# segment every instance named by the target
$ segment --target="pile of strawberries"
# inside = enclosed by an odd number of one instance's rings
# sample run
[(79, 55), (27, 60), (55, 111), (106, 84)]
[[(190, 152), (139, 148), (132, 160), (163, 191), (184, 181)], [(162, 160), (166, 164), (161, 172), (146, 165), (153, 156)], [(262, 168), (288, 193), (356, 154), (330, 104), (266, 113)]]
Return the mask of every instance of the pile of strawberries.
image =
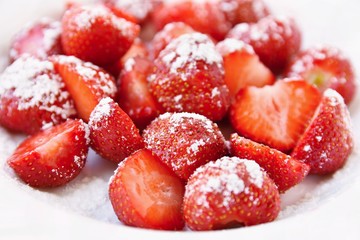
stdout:
[[(329, 46), (301, 50), (301, 33), (293, 18), (273, 16), (262, 0), (172, 0), (152, 1), (100, 0), (96, 5), (69, 4), (60, 21), (42, 19), (25, 28), (14, 37), (10, 49), (10, 64), (0, 76), (0, 124), (9, 130), (30, 135), (15, 151), (7, 162), (22, 181), (36, 188), (60, 187), (76, 177), (85, 165), (89, 146), (105, 159), (119, 164), (109, 183), (109, 196), (116, 215), (126, 225), (155, 229), (180, 230), (186, 225), (193, 230), (206, 230), (252, 225), (273, 221), (280, 211), (280, 195), (303, 180), (309, 174), (331, 174), (343, 166), (354, 148), (348, 105), (354, 97), (356, 89), (354, 74), (350, 63), (338, 49)], [(234, 132), (227, 141), (216, 122), (230, 122)]]

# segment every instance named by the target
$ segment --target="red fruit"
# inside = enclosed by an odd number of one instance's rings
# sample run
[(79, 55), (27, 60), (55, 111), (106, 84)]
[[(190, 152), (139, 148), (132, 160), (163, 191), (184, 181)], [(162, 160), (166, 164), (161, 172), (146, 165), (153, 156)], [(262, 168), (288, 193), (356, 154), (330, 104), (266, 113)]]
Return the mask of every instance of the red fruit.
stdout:
[(137, 150), (143, 148), (144, 146), (143, 140), (139, 133), (139, 131), (126, 113), (110, 98), (103, 98), (91, 113), (89, 122), (91, 146), (97, 153), (106, 159), (118, 163)]
[(13, 131), (31, 134), (35, 133), (42, 129), (64, 122), (67, 119), (76, 115), (74, 104), (61, 78), (54, 70), (54, 66), (52, 62), (44, 60), (40, 60), (30, 56), (22, 56), (8, 67), (0, 76), (0, 123), (5, 127)]
[(127, 60), (124, 68), (119, 78), (119, 95), (118, 102), (120, 106), (129, 116), (133, 120), (135, 124), (138, 128), (143, 129), (153, 120), (163, 112), (161, 107), (155, 100), (149, 91), (148, 86), (147, 78), (151, 71), (153, 66), (151, 62), (145, 58), (139, 57), (135, 57)]
[(322, 100), (313, 117), (310, 124), (294, 149), (291, 155), (292, 157), (308, 164), (311, 168), (311, 173), (316, 174), (328, 174), (334, 172), (343, 166), (353, 150), (354, 142), (351, 130), (351, 120), (349, 112), (342, 96), (332, 89), (328, 89), (324, 93)]
[(56, 56), (51, 59), (54, 63), (56, 71), (61, 75), (65, 84), (73, 99), (80, 118), (87, 122), (92, 111), (102, 98), (109, 97), (114, 98), (116, 94), (117, 90), (114, 78), (102, 69), (88, 62), (84, 62), (77, 58), (72, 56)]
[(228, 20), (233, 24), (245, 22), (257, 22), (261, 19), (269, 15), (270, 12), (267, 6), (263, 0), (220, 0), (219, 3), (220, 8), (224, 11), (226, 15)]
[(199, 33), (185, 34), (171, 41), (154, 62), (154, 73), (148, 78), (150, 91), (166, 111), (171, 112), (192, 112), (201, 114), (215, 121), (220, 120), (225, 116), (230, 102), (229, 91), (224, 81), (223, 68), (223, 61), (221, 56), (216, 50), (214, 45), (207, 36)]
[(161, 115), (150, 124), (144, 131), (143, 135), (145, 143), (145, 147), (150, 150), (156, 155), (182, 179), (187, 180), (192, 173), (200, 166), (206, 163), (217, 159), (225, 155), (227, 151), (225, 140), (217, 125), (205, 117), (197, 114), (189, 113), (166, 113)]
[(303, 78), (308, 82), (317, 86), (320, 91), (323, 92), (328, 88), (332, 88), (341, 94), (347, 104), (351, 102), (356, 92), (356, 86), (354, 72), (349, 59), (345, 58), (340, 51), (341, 50), (331, 47), (314, 47), (299, 53), (292, 62), (289, 67), (286, 74), (288, 76), (299, 76)]
[(190, 26), (195, 30), (209, 35), (213, 37), (214, 39), (219, 40), (223, 39), (224, 37), (231, 28), (231, 24), (226, 18), (225, 13), (221, 10), (216, 1), (163, 1), (163, 3), (159, 4), (154, 10), (152, 17), (155, 25), (158, 30), (162, 29), (166, 24), (173, 22), (183, 22)]
[(116, 17), (110, 10), (100, 5), (93, 6), (75, 6), (66, 11), (62, 19), (62, 44), (64, 51), (67, 55), (73, 55), (85, 61), (89, 61), (101, 66), (105, 66), (114, 63), (126, 53), (139, 33), (139, 26), (124, 19)]
[(174, 39), (182, 35), (195, 32), (190, 26), (182, 22), (172, 22), (167, 24), (166, 24), (163, 29), (157, 32), (154, 36), (151, 42), (151, 58), (153, 59), (157, 58), (160, 52)]
[(321, 94), (316, 88), (302, 80), (284, 79), (286, 80), (277, 81), (274, 85), (261, 88), (249, 87), (240, 90), (230, 110), (230, 119), (233, 126), (240, 135), (251, 139), (257, 142), (263, 143), (271, 147), (285, 152), (294, 148), (298, 140), (303, 133), (306, 127), (314, 113), (321, 99)]
[(281, 152), (264, 145), (255, 142), (245, 138), (241, 137), (236, 134), (232, 134), (230, 139), (231, 149), (231, 153), (236, 156), (242, 159), (252, 159), (257, 163), (266, 171), (269, 176), (275, 183), (277, 185), (280, 192), (285, 192), (285, 191), (301, 182), (307, 175), (309, 173), (310, 167), (306, 164), (300, 162)]
[(22, 54), (28, 54), (37, 58), (46, 59), (48, 56), (56, 54), (61, 54), (62, 51), (60, 38), (61, 34), (61, 26), (60, 22), (45, 18), (43, 18), (26, 26), (26, 27), (16, 34), (12, 41), (10, 48), (10, 61), (12, 62), (19, 58)]
[(84, 166), (87, 157), (88, 147), (88, 127), (82, 120), (69, 120), (61, 124), (45, 130), (27, 138), (18, 147), (13, 154), (7, 161), (10, 167), (14, 169), (15, 173), (19, 176), (21, 180), (33, 187), (41, 188), (48, 187), (55, 187), (63, 185), (75, 178)]
[(193, 230), (208, 230), (221, 229), (235, 225), (240, 224), (247, 226), (273, 221), (277, 216), (280, 210), (280, 197), (276, 185), (260, 167), (257, 163), (251, 160), (241, 159), (234, 157), (224, 157), (214, 162), (210, 162), (196, 170), (187, 183), (185, 192), (183, 208), (185, 221), (188, 227)]
[(234, 97), (239, 90), (247, 86), (251, 86), (262, 87), (269, 84), (273, 84), (275, 80), (275, 77), (271, 71), (261, 62), (251, 46), (241, 41), (234, 39), (227, 38), (223, 41), (218, 43), (216, 47), (218, 51), (222, 56), (224, 61), (225, 77), (225, 82), (229, 89), (231, 95)]
[(241, 40), (251, 45), (262, 62), (276, 74), (280, 74), (288, 64), (292, 56), (296, 54), (300, 48), (301, 44), (301, 32), (293, 19), (279, 17), (269, 16), (262, 19), (257, 23), (250, 24), (246, 23), (242, 23), (237, 25), (228, 33), (227, 37)]
[(181, 230), (184, 226), (181, 209), (184, 192), (184, 185), (181, 180), (164, 165), (149, 150), (143, 149), (136, 152), (119, 164), (119, 166), (114, 175), (110, 180), (109, 191), (110, 200), (117, 216), (124, 224), (137, 227), (168, 230)]

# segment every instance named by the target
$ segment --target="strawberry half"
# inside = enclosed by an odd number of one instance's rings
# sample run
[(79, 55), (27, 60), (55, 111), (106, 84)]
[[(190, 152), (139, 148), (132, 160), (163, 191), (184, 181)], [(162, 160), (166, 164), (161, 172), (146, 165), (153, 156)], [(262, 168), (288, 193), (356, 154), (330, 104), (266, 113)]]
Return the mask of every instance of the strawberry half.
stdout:
[(239, 91), (233, 104), (230, 110), (230, 119), (233, 126), (240, 135), (258, 142), (263, 143), (273, 148), (286, 152), (292, 150), (303, 133), (315, 111), (321, 99), (321, 94), (317, 89), (303, 80), (287, 79), (277, 81), (274, 85), (261, 88), (253, 87), (247, 87)]
[(267, 173), (269, 176), (275, 183), (277, 185), (280, 192), (284, 192), (301, 182), (308, 174), (310, 169), (308, 165), (296, 160), (285, 154), (277, 150), (271, 148), (265, 145), (260, 144), (245, 138), (241, 137), (236, 134), (232, 134), (230, 139), (231, 149), (231, 153), (236, 156), (242, 159), (251, 159), (258, 163)]
[(120, 163), (114, 175), (110, 180), (109, 189), (109, 197), (115, 212), (121, 222), (127, 225), (146, 228), (169, 230), (181, 230), (184, 226), (181, 209), (184, 192), (184, 183), (156, 157), (149, 150), (143, 149), (136, 152)]
[(354, 146), (354, 142), (351, 130), (351, 120), (349, 112), (345, 103), (341, 95), (332, 89), (328, 89), (324, 93), (322, 100), (313, 117), (310, 124), (296, 146), (291, 155), (294, 158), (304, 162), (311, 167), (311, 173), (316, 174), (328, 174), (334, 172), (343, 166), (350, 155)]
[(216, 45), (216, 48), (222, 56), (224, 61), (225, 77), (225, 82), (229, 89), (231, 95), (234, 97), (239, 90), (247, 86), (253, 86), (260, 87), (273, 84), (275, 80), (275, 77), (271, 71), (261, 62), (251, 46), (239, 40), (228, 38), (221, 42)]
[(84, 166), (87, 157), (88, 147), (88, 127), (82, 120), (69, 120), (61, 124), (45, 130), (27, 138), (18, 147), (13, 154), (7, 161), (8, 164), (23, 181), (33, 187), (41, 188), (48, 187), (55, 187), (63, 185), (75, 178)]
[(210, 162), (199, 168), (195, 172), (190, 178), (186, 186), (183, 208), (185, 221), (188, 227), (193, 230), (207, 230), (222, 229), (241, 224), (247, 226), (273, 221), (277, 216), (280, 210), (280, 197), (276, 185), (260, 167), (257, 163), (251, 160), (241, 159), (234, 157), (224, 157), (214, 162)]
[(139, 131), (126, 113), (110, 98), (103, 98), (91, 113), (89, 122), (91, 146), (97, 153), (106, 159), (118, 163), (135, 151), (141, 148), (144, 146), (142, 137), (140, 136)]

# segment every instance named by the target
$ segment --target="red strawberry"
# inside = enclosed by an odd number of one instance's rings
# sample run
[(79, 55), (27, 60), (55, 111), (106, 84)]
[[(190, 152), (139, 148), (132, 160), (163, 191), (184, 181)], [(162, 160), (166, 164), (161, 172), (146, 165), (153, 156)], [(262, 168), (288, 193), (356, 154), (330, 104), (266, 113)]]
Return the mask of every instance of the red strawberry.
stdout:
[(287, 79), (276, 82), (273, 86), (266, 86), (262, 88), (250, 87), (245, 88), (239, 91), (233, 104), (230, 111), (230, 119), (233, 126), (239, 134), (243, 136), (285, 152), (293, 149), (314, 113), (321, 99), (321, 95), (317, 89), (309, 84), (302, 80), (296, 80)]
[(149, 91), (148, 86), (147, 77), (152, 69), (152, 63), (145, 58), (139, 57), (134, 57), (136, 58), (131, 58), (126, 61), (125, 66), (119, 78), (119, 95), (118, 102), (120, 106), (130, 117), (134, 121), (135, 125), (141, 129), (143, 129), (162, 112), (162, 108), (155, 100)]
[(215, 160), (225, 155), (227, 151), (225, 140), (217, 125), (205, 117), (197, 114), (189, 113), (166, 113), (161, 115), (150, 124), (144, 131), (143, 135), (145, 143), (145, 147), (149, 149), (155, 154), (183, 180), (187, 180), (191, 174), (195, 171), (195, 169), (209, 161)]
[(76, 115), (74, 104), (60, 76), (55, 72), (53, 62), (42, 60), (29, 56), (22, 56), (8, 67), (0, 76), (0, 123), (7, 128), (13, 131), (31, 134), (35, 133), (42, 129), (64, 122), (67, 119)]
[(299, 53), (291, 63), (287, 71), (287, 76), (299, 76), (305, 79), (306, 81), (315, 85), (319, 88), (321, 92), (325, 91), (328, 88), (332, 88), (342, 95), (347, 104), (351, 102), (356, 92), (356, 86), (354, 72), (349, 59), (345, 58), (339, 49), (331, 47), (314, 47)]
[(222, 229), (233, 225), (240, 224), (247, 226), (273, 221), (277, 216), (280, 210), (280, 197), (276, 185), (260, 167), (257, 163), (251, 160), (241, 159), (234, 157), (224, 157), (214, 162), (210, 162), (196, 170), (187, 183), (185, 192), (183, 208), (185, 221), (188, 227), (193, 230), (205, 230)]
[(215, 121), (222, 119), (226, 113), (230, 102), (229, 91), (224, 81), (223, 68), (223, 60), (220, 54), (216, 50), (214, 45), (207, 36), (199, 33), (185, 34), (171, 41), (158, 57), (155, 61), (154, 74), (149, 77), (149, 87), (151, 92), (166, 111), (171, 112), (194, 112), (205, 116)]
[(63, 185), (75, 178), (84, 166), (87, 157), (88, 147), (88, 127), (82, 120), (69, 120), (61, 124), (45, 130), (27, 138), (25, 141), (20, 144), (13, 154), (7, 161), (9, 165), (13, 168), (15, 172), (23, 181), (31, 186), (40, 188), (47, 187), (55, 187)]
[(89, 122), (91, 146), (97, 153), (106, 159), (118, 163), (135, 151), (144, 147), (143, 140), (139, 133), (139, 131), (126, 113), (110, 98), (103, 98), (91, 113)]
[(131, 45), (139, 33), (139, 26), (124, 19), (116, 17), (110, 10), (100, 5), (96, 5), (94, 6), (75, 6), (66, 11), (62, 19), (62, 44), (64, 52), (68, 55), (73, 55), (85, 61), (89, 61), (99, 65), (105, 66), (114, 63), (124, 55)]
[(282, 72), (289, 62), (292, 56), (296, 54), (300, 48), (301, 44), (301, 32), (293, 19), (280, 17), (269, 16), (262, 19), (257, 23), (250, 24), (246, 23), (242, 23), (237, 25), (228, 33), (227, 37), (241, 40), (251, 45), (252, 46), (262, 62), (275, 73), (277, 74)]
[(164, 165), (149, 150), (143, 149), (136, 152), (119, 164), (119, 166), (114, 175), (110, 180), (109, 191), (110, 200), (117, 216), (124, 224), (137, 227), (168, 230), (181, 230), (184, 226), (181, 209), (184, 192), (184, 185), (181, 180)]
[(10, 48), (10, 61), (12, 62), (19, 58), (23, 54), (28, 54), (37, 58), (46, 59), (48, 56), (56, 54), (61, 54), (62, 51), (60, 38), (61, 34), (61, 26), (60, 22), (45, 18), (44, 18), (32, 23), (27, 26), (15, 35), (12, 41)]
[(267, 173), (269, 176), (275, 183), (277, 185), (280, 192), (284, 192), (302, 181), (306, 177), (309, 172), (310, 168), (307, 164), (302, 163), (279, 151), (271, 148), (265, 145), (260, 144), (245, 138), (241, 137), (236, 134), (232, 134), (230, 139), (231, 149), (232, 154), (242, 159), (251, 159), (258, 163)]
[(109, 97), (114, 98), (116, 94), (117, 90), (114, 78), (102, 69), (88, 62), (84, 62), (77, 58), (72, 56), (55, 56), (51, 58), (54, 63), (56, 69), (62, 77), (69, 92), (74, 100), (76, 109), (77, 109), (79, 117), (88, 122), (90, 114), (95, 107), (102, 98)]
[(195, 32), (190, 26), (182, 22), (172, 22), (165, 25), (164, 28), (155, 34), (151, 42), (151, 50), (150, 52), (153, 59), (157, 58), (160, 52), (174, 39), (182, 35)]
[(353, 137), (351, 131), (351, 120), (349, 112), (342, 96), (332, 89), (328, 89), (324, 93), (322, 100), (313, 117), (310, 124), (296, 146), (291, 155), (293, 158), (298, 159), (310, 165), (312, 174), (328, 174), (334, 172), (343, 166), (351, 153), (354, 145)]
[(275, 77), (269, 69), (260, 62), (259, 57), (255, 53), (251, 46), (241, 41), (234, 39), (228, 38), (223, 41), (218, 43), (216, 47), (218, 51), (222, 56), (224, 61), (225, 75), (225, 82), (229, 89), (231, 95), (235, 96), (238, 91), (243, 88), (247, 86), (254, 86), (261, 87), (269, 84), (273, 84), (275, 80)]

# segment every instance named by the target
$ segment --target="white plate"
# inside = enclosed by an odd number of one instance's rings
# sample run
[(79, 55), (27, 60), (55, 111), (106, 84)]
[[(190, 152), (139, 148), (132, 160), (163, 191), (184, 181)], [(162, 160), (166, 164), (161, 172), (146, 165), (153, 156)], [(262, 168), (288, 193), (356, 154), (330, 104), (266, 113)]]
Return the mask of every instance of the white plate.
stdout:
[[(185, 239), (189, 240), (229, 238), (246, 239), (321, 239), (360, 239), (360, 181), (358, 177), (360, 170), (358, 143), (360, 139), (360, 99), (358, 96), (350, 108), (353, 121), (356, 144), (355, 150), (345, 167), (329, 178), (309, 176), (305, 181), (282, 196), (282, 212), (275, 222), (252, 227), (212, 232), (170, 232), (146, 230), (128, 227), (121, 225), (113, 212), (107, 196), (107, 183), (116, 165), (103, 161), (91, 152), (87, 165), (79, 177), (66, 186), (50, 191), (41, 191), (32, 189), (19, 181), (5, 163), (6, 159), (12, 152), (24, 136), (10, 134), (0, 127), (0, 239), (60, 239), (80, 237), (93, 239), (102, 237), (108, 239)], [(276, 0), (267, 2), (274, 13), (293, 16), (302, 28), (304, 40), (303, 47), (324, 43), (340, 47), (352, 61), (355, 69), (360, 70), (360, 40), (359, 21), (360, 1), (356, 0)], [(61, 13), (64, 1), (28, 0), (18, 0), (6, 1), (0, 0), (0, 70), (5, 66), (8, 46), (12, 35), (26, 23), (43, 16), (57, 17)]]

